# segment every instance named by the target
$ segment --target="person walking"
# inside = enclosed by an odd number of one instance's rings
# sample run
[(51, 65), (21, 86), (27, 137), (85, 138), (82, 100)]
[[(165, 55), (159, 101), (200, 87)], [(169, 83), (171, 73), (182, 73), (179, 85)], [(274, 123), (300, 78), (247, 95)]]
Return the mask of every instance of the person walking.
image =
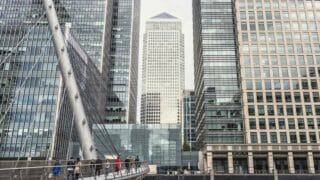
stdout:
[(79, 179), (79, 178), (81, 171), (81, 163), (80, 158), (77, 158), (75, 165), (75, 179)]
[(125, 165), (127, 175), (130, 171), (130, 159), (127, 157), (125, 160)]
[(121, 168), (121, 162), (120, 155), (118, 155), (116, 160), (115, 161), (115, 170), (117, 173), (118, 175)]
[(140, 166), (140, 163), (139, 156), (136, 156), (135, 163), (135, 168), (136, 172), (137, 170)]
[(111, 167), (110, 163), (108, 159), (106, 159), (105, 168), (105, 175), (107, 178), (109, 171), (110, 173), (110, 167)]
[(69, 161), (67, 163), (67, 180), (69, 180), (69, 177), (71, 177), (71, 180), (75, 179), (74, 178), (74, 174), (75, 164), (73, 157), (71, 157)]
[(96, 161), (96, 170), (95, 174), (96, 176), (100, 176), (102, 167), (102, 160), (98, 158)]
[(58, 180), (60, 179), (61, 171), (62, 173), (62, 168), (60, 163), (57, 159), (52, 169), (52, 172), (53, 180)]

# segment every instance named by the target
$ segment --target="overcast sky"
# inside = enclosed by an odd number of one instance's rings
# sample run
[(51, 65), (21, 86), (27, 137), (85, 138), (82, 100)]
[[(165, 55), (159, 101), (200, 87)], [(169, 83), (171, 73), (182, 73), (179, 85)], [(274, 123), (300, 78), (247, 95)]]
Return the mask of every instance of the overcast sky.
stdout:
[(182, 31), (185, 37), (185, 89), (194, 89), (193, 74), (193, 37), (192, 32), (193, 34), (192, 27), (192, 0), (141, 0), (141, 8), (140, 31), (140, 45), (139, 68), (139, 77), (138, 104), (137, 118), (140, 122), (140, 109), (141, 101), (140, 103), (141, 91), (141, 84), (142, 62), (143, 40), (143, 34), (145, 30), (145, 25), (146, 21), (152, 17), (157, 15), (163, 12), (166, 12), (182, 20)]

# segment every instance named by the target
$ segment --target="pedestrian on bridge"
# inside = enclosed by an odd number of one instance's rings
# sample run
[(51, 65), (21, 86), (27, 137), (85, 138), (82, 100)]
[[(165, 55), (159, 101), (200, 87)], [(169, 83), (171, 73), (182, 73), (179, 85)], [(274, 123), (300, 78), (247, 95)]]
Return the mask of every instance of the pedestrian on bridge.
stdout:
[(59, 180), (61, 173), (62, 169), (61, 164), (57, 159), (52, 169), (52, 172), (53, 180)]
[(127, 175), (128, 174), (130, 173), (130, 160), (128, 156), (125, 160), (125, 166)]
[(121, 162), (120, 155), (118, 155), (116, 160), (115, 161), (115, 170), (117, 173), (118, 175), (121, 168)]
[(111, 168), (110, 162), (107, 158), (106, 160), (105, 167), (105, 174), (107, 178), (109, 171), (110, 173), (110, 166)]
[(74, 174), (75, 164), (73, 157), (71, 157), (69, 161), (67, 163), (67, 180), (69, 180), (69, 177), (71, 177), (71, 180), (75, 179), (74, 178)]
[(98, 158), (96, 161), (96, 167), (95, 172), (96, 170), (95, 175), (100, 176), (102, 167), (102, 160)]
[(81, 172), (81, 168), (80, 170), (81, 166), (81, 163), (80, 158), (77, 158), (77, 160), (75, 164), (75, 178), (78, 179), (79, 179), (80, 174)]

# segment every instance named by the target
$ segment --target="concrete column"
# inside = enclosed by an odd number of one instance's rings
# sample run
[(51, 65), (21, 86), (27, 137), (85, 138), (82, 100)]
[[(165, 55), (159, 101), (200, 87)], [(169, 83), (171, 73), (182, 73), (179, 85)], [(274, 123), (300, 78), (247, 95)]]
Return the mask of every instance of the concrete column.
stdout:
[(233, 174), (234, 173), (233, 160), (233, 156), (232, 152), (228, 152), (228, 156), (227, 154), (228, 158), (227, 156), (228, 160), (228, 172), (229, 174)]
[(293, 156), (293, 152), (288, 152), (288, 164), (289, 172), (290, 174), (294, 174), (295, 173), (294, 162)]
[(208, 172), (212, 172), (210, 171), (213, 169), (213, 165), (212, 158), (213, 160), (212, 152), (207, 152), (207, 168)]
[(268, 152), (268, 169), (269, 173), (274, 173), (274, 169), (277, 167), (274, 167), (274, 165), (273, 152)]
[(208, 170), (207, 161), (207, 157), (205, 153), (203, 160), (203, 168), (204, 172), (207, 172)]
[(252, 152), (248, 152), (248, 170), (249, 174), (254, 174), (254, 166), (253, 157), (253, 153)]
[(311, 174), (315, 174), (315, 169), (314, 165), (313, 152), (308, 152), (307, 160), (308, 168), (308, 172)]

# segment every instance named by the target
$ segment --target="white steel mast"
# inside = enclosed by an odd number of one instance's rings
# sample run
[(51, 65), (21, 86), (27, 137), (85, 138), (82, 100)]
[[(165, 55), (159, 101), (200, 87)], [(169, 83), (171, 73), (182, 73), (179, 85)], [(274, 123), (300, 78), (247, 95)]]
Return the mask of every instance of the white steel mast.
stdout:
[(92, 137), (88, 121), (82, 101), (80, 96), (79, 89), (76, 82), (73, 71), (71, 63), (69, 57), (63, 34), (61, 30), (56, 11), (54, 7), (54, 4), (52, 0), (43, 0), (44, 6), (48, 20), (49, 26), (53, 36), (54, 45), (58, 59), (59, 64), (62, 77), (67, 90), (67, 92), (73, 113), (74, 113), (74, 122), (80, 142), (83, 154), (83, 158), (88, 160), (93, 159), (97, 159), (96, 149), (94, 145), (93, 137)]

